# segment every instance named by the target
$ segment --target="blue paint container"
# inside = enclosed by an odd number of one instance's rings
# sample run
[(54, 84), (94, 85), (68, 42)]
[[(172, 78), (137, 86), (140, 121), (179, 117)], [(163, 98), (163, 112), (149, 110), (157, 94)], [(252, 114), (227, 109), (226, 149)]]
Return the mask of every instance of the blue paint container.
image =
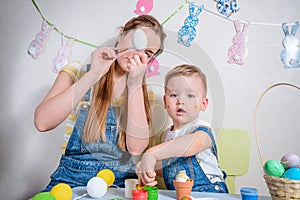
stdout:
[(243, 187), (245, 188), (241, 188), (240, 191), (242, 198), (242, 200), (258, 200), (258, 190), (255, 188)]

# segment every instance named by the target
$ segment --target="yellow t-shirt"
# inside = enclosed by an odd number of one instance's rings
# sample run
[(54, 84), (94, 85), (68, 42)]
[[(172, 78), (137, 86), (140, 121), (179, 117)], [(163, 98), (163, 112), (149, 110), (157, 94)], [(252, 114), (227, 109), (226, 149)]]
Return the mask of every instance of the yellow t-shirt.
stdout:
[[(81, 104), (80, 102), (72, 111), (69, 115), (66, 120), (66, 126), (64, 136), (64, 143), (62, 144), (63, 154), (64, 154), (66, 147), (72, 132), (73, 132), (74, 125), (76, 121), (79, 107)], [(75, 82), (79, 80), (87, 70), (86, 69), (83, 65), (78, 62), (74, 62), (67, 65), (63, 68), (60, 70), (69, 74), (73, 81)]]
[[(64, 136), (64, 142), (62, 146), (63, 154), (64, 154), (67, 144), (72, 133), (78, 115), (78, 111), (80, 107), (80, 105), (85, 101), (81, 100), (68, 116), (66, 120), (66, 126)], [(79, 62), (74, 62), (67, 65), (63, 68), (60, 70), (69, 74), (73, 81), (75, 82), (79, 80), (87, 71), (87, 69), (86, 65), (83, 65)], [(152, 90), (150, 85), (146, 85), (148, 86), (148, 99), (151, 101), (155, 101), (155, 96)], [(111, 101), (113, 106), (114, 105), (118, 105), (118, 104), (122, 98), (122, 95), (121, 97), (112, 99)]]

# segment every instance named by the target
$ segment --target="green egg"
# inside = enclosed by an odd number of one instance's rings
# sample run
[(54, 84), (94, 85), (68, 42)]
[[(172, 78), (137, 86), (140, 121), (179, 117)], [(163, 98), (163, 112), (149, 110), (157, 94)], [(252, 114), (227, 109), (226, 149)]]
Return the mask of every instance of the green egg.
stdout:
[(33, 200), (55, 200), (55, 197), (51, 194), (48, 192), (42, 192), (40, 193), (35, 195), (32, 199)]
[(265, 163), (264, 168), (264, 170), (267, 175), (271, 176), (280, 177), (284, 174), (285, 170), (283, 165), (279, 161), (275, 160), (269, 160)]

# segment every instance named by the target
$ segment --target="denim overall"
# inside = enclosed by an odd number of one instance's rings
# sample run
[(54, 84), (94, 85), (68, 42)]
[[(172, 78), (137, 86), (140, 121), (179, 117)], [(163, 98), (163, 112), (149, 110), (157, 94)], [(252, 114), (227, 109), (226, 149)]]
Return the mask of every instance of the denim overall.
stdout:
[[(175, 179), (180, 170), (185, 170), (190, 179), (194, 179), (194, 183), (192, 191), (203, 192), (227, 193), (228, 191), (225, 182), (218, 182), (212, 183), (207, 177), (203, 171), (195, 155), (187, 157), (178, 157), (166, 159), (162, 160), (163, 168), (163, 173), (164, 181), (168, 190), (174, 190), (175, 188), (173, 184), (173, 180)], [(210, 130), (205, 127), (201, 126), (197, 128), (192, 132), (200, 131), (198, 130), (203, 131), (207, 133), (210, 137), (212, 141), (213, 149), (212, 148), (213, 154), (217, 156), (217, 150), (215, 141), (213, 136)]]
[(115, 176), (115, 181), (113, 184), (124, 188), (124, 180), (128, 178), (137, 178), (135, 171), (135, 164), (131, 158), (131, 154), (127, 151), (122, 151), (117, 144), (118, 136), (115, 113), (114, 111), (116, 107), (112, 106), (109, 107), (106, 120), (106, 143), (99, 140), (93, 143), (85, 143), (81, 138), (90, 105), (89, 106), (90, 98), (90, 89), (84, 96), (85, 103), (81, 104), (78, 116), (72, 133), (66, 148), (65, 155), (62, 155), (59, 166), (51, 176), (51, 181), (44, 191), (49, 191), (54, 186), (59, 183), (66, 183), (73, 187), (82, 186), (86, 186), (88, 182), (93, 176), (94, 178), (101, 169), (109, 169), (113, 171)]

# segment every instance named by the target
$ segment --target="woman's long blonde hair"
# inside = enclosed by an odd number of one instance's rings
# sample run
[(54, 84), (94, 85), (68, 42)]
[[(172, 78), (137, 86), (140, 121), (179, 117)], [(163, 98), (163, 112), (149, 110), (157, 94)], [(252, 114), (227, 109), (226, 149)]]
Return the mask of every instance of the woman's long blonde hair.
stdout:
[[(115, 67), (117, 60), (112, 65), (109, 70), (94, 86), (92, 92), (92, 98), (91, 105), (86, 122), (84, 129), (83, 136), (83, 141), (89, 143), (95, 142), (100, 139), (105, 142), (106, 140), (105, 130), (106, 128), (106, 120), (109, 106), (110, 106), (114, 86), (113, 82), (114, 78)], [(140, 16), (133, 18), (126, 23), (123, 28), (122, 26), (123, 32), (134, 29), (138, 26), (145, 26), (150, 28), (154, 30), (160, 37), (161, 41), (161, 45), (160, 49), (156, 52), (154, 56), (158, 55), (163, 51), (165, 34), (163, 31), (163, 28), (157, 20), (153, 17), (149, 15), (140, 15)], [(116, 111), (117, 124), (123, 126), (119, 130), (118, 146), (125, 151), (126, 149), (125, 132), (127, 124), (127, 93), (126, 91), (123, 97), (122, 106)], [(145, 109), (146, 113), (147, 121), (149, 125), (151, 124), (150, 115), (150, 104), (148, 100), (148, 96), (145, 77), (144, 78), (142, 88), (143, 88), (143, 92)]]

